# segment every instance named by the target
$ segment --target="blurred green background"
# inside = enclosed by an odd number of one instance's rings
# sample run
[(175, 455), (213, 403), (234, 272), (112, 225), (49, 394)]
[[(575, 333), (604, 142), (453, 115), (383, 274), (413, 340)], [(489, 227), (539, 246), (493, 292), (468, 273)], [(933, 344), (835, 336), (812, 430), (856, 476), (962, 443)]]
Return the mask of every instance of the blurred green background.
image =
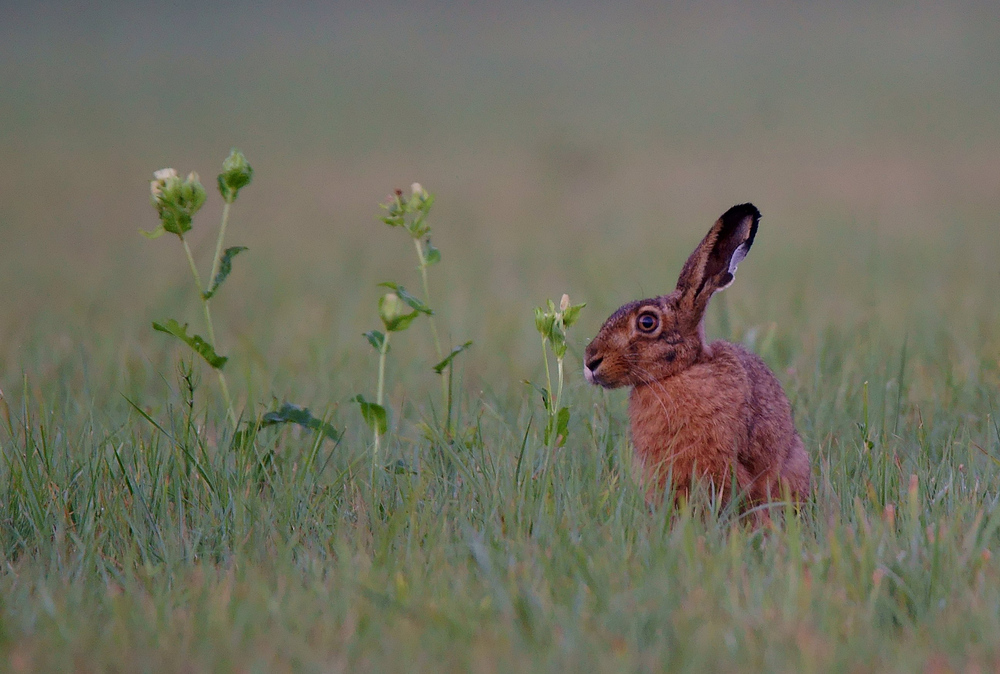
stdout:
[[(564, 292), (589, 304), (576, 337), (582, 342), (620, 302), (671, 289), (681, 262), (717, 216), (734, 203), (752, 199), (765, 215), (755, 250), (726, 299), (731, 337), (773, 323), (807, 343), (821, 329), (873, 323), (894, 337), (935, 326), (980, 354), (995, 333), (998, 280), (1000, 20), (991, 4), (889, 4), (689, 3), (663, 7), (634, 3), (363, 3), (101, 4), (3, 3), (0, 19), (0, 389), (18, 385), (23, 371), (78, 373), (85, 352), (103, 366), (110, 389), (127, 385), (130, 363), (151, 361), (169, 370), (171, 351), (148, 323), (169, 313), (198, 322), (185, 263), (175, 241), (145, 241), (136, 230), (155, 226), (147, 188), (154, 169), (197, 170), (209, 186), (231, 145), (244, 150), (257, 172), (236, 206), (227, 243), (250, 246), (216, 306), (226, 351), (265, 373), (280, 390), (282, 372), (315, 372), (317, 395), (340, 400), (369, 378), (371, 353), (359, 333), (375, 325), (376, 282), (390, 278), (417, 287), (409, 243), (376, 221), (377, 205), (391, 189), (419, 181), (438, 196), (432, 225), (445, 263), (434, 270), (433, 284), (452, 339), (477, 341), (466, 365), (472, 381), (518, 381), (539, 371), (530, 308)], [(192, 242), (206, 267), (221, 206), (216, 196), (196, 219)]]

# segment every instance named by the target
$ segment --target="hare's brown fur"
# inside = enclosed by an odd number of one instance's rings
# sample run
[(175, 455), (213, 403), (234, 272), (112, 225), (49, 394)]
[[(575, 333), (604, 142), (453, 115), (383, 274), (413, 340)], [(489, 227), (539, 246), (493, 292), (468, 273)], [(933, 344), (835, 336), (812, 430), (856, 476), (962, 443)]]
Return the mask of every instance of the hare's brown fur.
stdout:
[[(729, 498), (733, 480), (749, 507), (780, 498), (787, 492), (797, 501), (807, 497), (810, 487), (810, 462), (794, 426), (790, 406), (779, 382), (759, 357), (740, 346), (722, 341), (705, 344), (703, 319), (710, 295), (730, 285), (737, 266), (751, 246), (760, 214), (751, 204), (742, 204), (723, 215), (684, 265), (676, 290), (668, 295), (626, 304), (610, 317), (586, 350), (585, 371), (589, 381), (609, 388), (632, 386), (629, 406), (633, 444), (645, 475), (650, 499), (663, 492), (669, 477), (679, 498), (688, 495), (692, 476), (705, 477), (725, 500)], [(762, 512), (756, 520), (767, 519)]]

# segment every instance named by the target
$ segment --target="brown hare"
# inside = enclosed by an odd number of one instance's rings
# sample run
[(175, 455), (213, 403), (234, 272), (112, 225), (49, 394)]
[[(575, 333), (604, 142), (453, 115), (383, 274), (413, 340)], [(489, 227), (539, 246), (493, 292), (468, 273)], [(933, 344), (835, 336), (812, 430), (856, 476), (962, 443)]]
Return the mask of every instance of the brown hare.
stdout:
[[(671, 478), (677, 499), (687, 497), (693, 475), (707, 480), (726, 501), (734, 482), (748, 509), (782, 497), (786, 490), (796, 502), (807, 498), (810, 488), (810, 462), (792, 421), (790, 405), (778, 380), (759, 357), (739, 345), (723, 341), (705, 343), (704, 318), (711, 295), (731, 285), (738, 265), (752, 246), (760, 217), (758, 209), (749, 203), (732, 207), (712, 227), (684, 265), (675, 290), (669, 294), (624, 304), (609, 318), (585, 350), (584, 372), (588, 382), (608, 388), (632, 387), (629, 403), (632, 439), (647, 489), (647, 500), (654, 501)], [(754, 512), (757, 525), (768, 520), (766, 508)]]

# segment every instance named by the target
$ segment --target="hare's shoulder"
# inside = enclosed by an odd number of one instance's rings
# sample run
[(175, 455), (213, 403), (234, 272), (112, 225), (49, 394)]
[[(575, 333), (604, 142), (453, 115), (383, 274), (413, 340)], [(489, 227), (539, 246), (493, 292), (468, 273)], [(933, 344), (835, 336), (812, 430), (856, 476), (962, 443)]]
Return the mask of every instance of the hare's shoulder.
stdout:
[(712, 345), (712, 356), (701, 359), (675, 375), (634, 388), (632, 394), (632, 405), (634, 412), (643, 411), (642, 416), (664, 416), (669, 418), (673, 425), (685, 425), (689, 420), (710, 418), (717, 422), (731, 416), (742, 407), (750, 387), (746, 373), (742, 365), (742, 348), (726, 342), (717, 342)]

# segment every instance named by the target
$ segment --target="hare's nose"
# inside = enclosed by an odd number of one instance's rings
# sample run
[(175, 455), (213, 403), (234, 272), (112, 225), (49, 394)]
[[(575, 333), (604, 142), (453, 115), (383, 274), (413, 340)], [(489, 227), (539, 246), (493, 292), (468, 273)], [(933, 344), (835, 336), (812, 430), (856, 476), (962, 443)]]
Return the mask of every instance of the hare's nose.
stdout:
[(586, 367), (593, 372), (600, 366), (603, 361), (603, 357), (596, 357), (586, 362)]

